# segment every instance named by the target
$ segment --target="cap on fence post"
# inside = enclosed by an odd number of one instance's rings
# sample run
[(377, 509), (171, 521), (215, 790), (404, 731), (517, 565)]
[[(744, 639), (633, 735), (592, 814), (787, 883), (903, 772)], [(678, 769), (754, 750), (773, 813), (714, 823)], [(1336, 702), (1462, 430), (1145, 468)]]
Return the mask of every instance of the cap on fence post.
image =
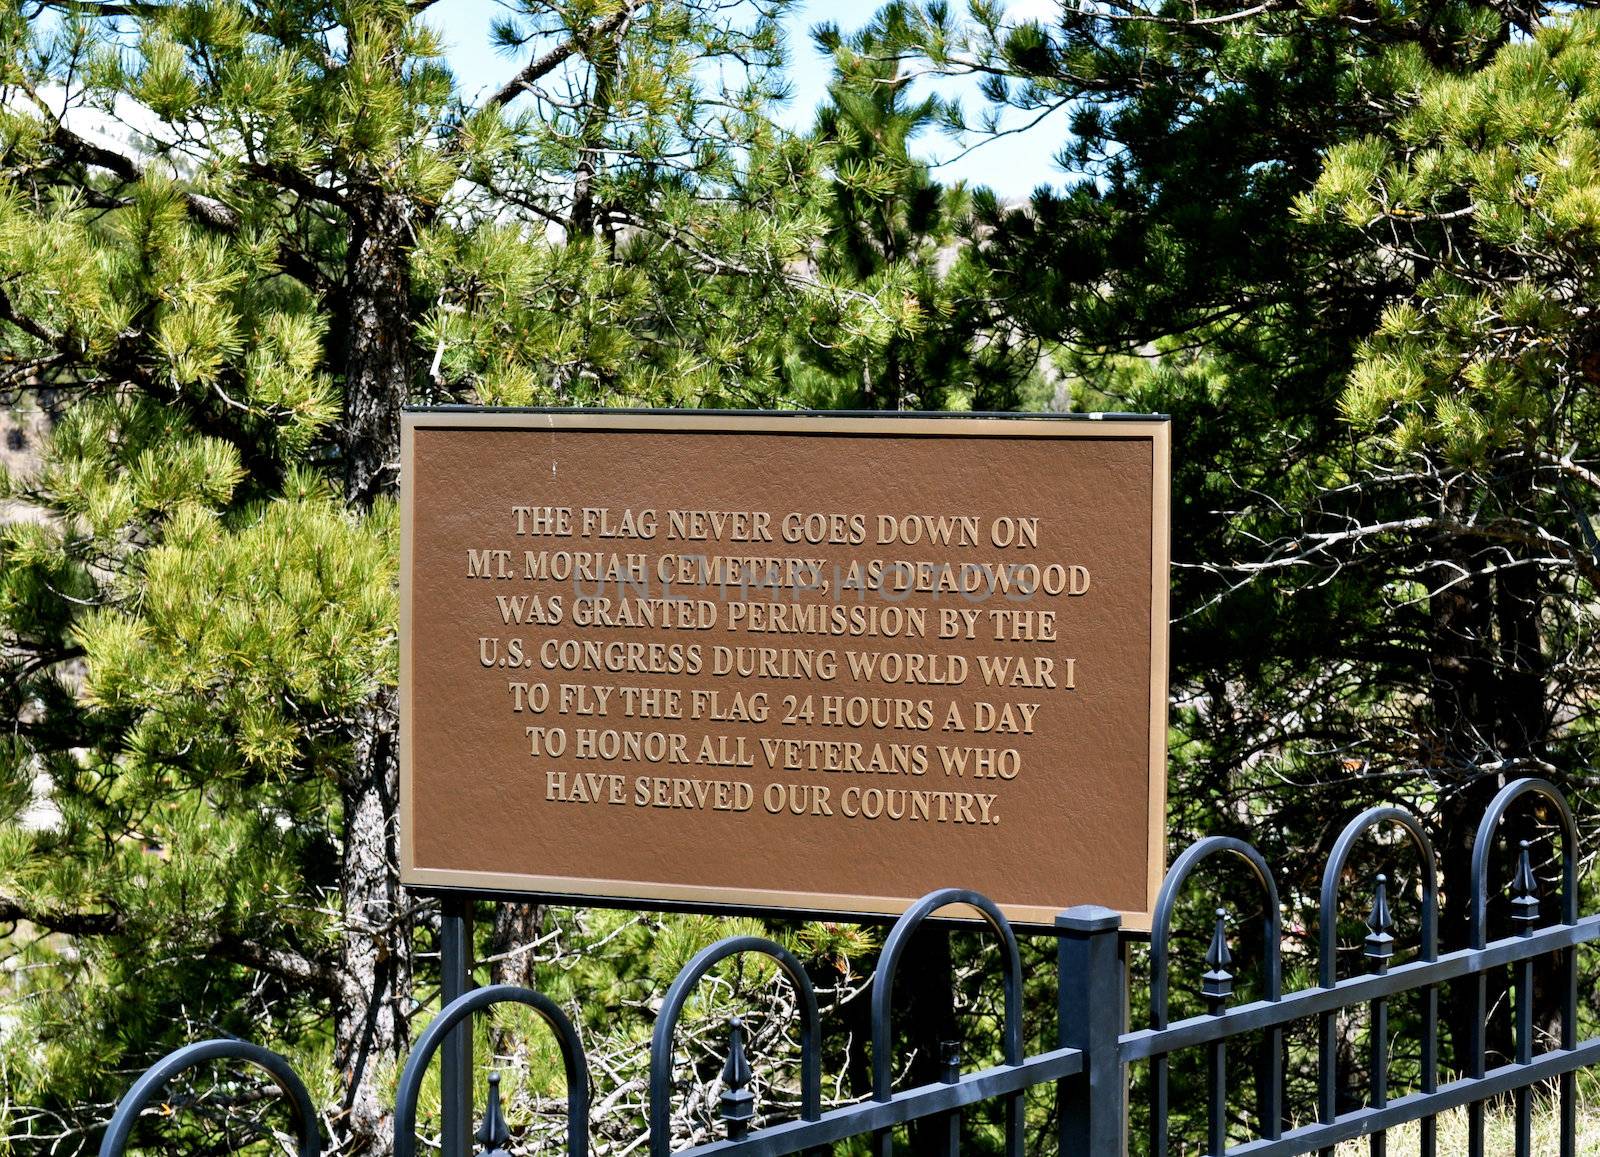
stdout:
[(1060, 1044), (1084, 1051), (1084, 1072), (1058, 1083), (1061, 1157), (1116, 1157), (1126, 1153), (1125, 1074), (1118, 1053), (1118, 1039), (1124, 1025), (1125, 977), (1119, 946), (1120, 914), (1098, 905), (1080, 905), (1057, 915)]

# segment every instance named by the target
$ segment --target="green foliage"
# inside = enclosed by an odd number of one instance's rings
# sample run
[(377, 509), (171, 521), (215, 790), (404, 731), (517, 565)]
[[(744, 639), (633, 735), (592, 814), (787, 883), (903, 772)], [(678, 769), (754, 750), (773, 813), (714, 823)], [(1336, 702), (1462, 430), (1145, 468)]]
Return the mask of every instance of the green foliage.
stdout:
[[(418, 290), (433, 302), (419, 334), (433, 355), (433, 381), (488, 404), (768, 405), (787, 399), (777, 360), (788, 320), (801, 308), (804, 288), (792, 274), (821, 225), (814, 208), (823, 179), (804, 143), (777, 128), (767, 114), (782, 88), (776, 6), (726, 9), (713, 4), (683, 2), (644, 7), (593, 53), (596, 73), (556, 72), (520, 111), (463, 110), (449, 141), (480, 191), (439, 216), (418, 238)], [(504, 44), (523, 45), (572, 25), (578, 11), (604, 25), (623, 5), (565, 5), (529, 0), (495, 29)], [(573, 173), (572, 182), (551, 181), (551, 173)]]
[(241, 772), (282, 775), (293, 771), (317, 743), (320, 722), (343, 717), (380, 685), (394, 681), (393, 631), (397, 611), (390, 575), (394, 571), (392, 507), (358, 521), (340, 506), (325, 483), (299, 472), (289, 475), (283, 496), (234, 512), (224, 524), (217, 511), (193, 502), (181, 506), (164, 528), (161, 543), (140, 553), (138, 570), (124, 578), (135, 614), (107, 608), (83, 617), (74, 633), (88, 667), (81, 694), (88, 706), (138, 718), (127, 740), (137, 751), (172, 751), (186, 746), (209, 752), (188, 768), (206, 783), (226, 783)]
[[(102, 1080), (119, 1085), (128, 1059), (153, 1057), (176, 1028), (187, 1035), (206, 1023), (244, 1034), (275, 1036), (270, 1026), (306, 1000), (280, 977), (263, 986), (249, 979), (257, 945), (274, 945), (312, 960), (335, 951), (337, 938), (333, 844), (337, 836), (334, 778), (345, 760), (345, 721), (376, 683), (393, 678), (392, 506), (358, 518), (327, 483), (302, 467), (291, 468), (273, 498), (236, 501), (243, 474), (235, 446), (194, 432), (174, 408), (109, 397), (83, 401), (63, 415), (35, 482), (19, 492), (53, 520), (7, 524), (0, 568), (6, 622), (33, 628), (11, 636), (24, 659), (8, 672), (31, 725), (8, 752), (6, 785), (13, 818), (0, 842), (0, 891), (50, 927), (95, 929), (67, 956), (50, 937), (17, 937), (17, 962), (34, 965), (17, 1025), (5, 1034), (6, 1063), (20, 1089), (49, 1089), (61, 1105), (95, 1098)], [(55, 820), (20, 822), (38, 776)], [(72, 663), (44, 669), (52, 684), (27, 683), (28, 666), (59, 653)], [(209, 988), (218, 999), (192, 1002)]]
[(891, 50), (897, 24), (892, 7), (848, 39), (829, 25), (817, 30), (818, 43), (833, 53), (834, 76), (812, 135), (832, 175), (815, 253), (816, 279), (823, 288), (792, 347), (789, 367), (803, 399), (813, 406), (871, 409), (1012, 409), (1039, 353), (1036, 344), (1016, 340), (996, 304), (997, 286), (977, 247), (973, 202), (991, 196), (937, 183), (912, 152), (916, 137), (946, 118), (948, 110), (937, 96), (912, 97), (913, 74)]
[[(810, 133), (786, 133), (771, 116), (784, 87), (783, 3), (514, 0), (488, 34), (522, 71), (505, 90), (469, 100), (423, 2), (164, 0), (138, 13), (46, 0), (0, 13), (0, 392), (48, 408), (55, 426), (36, 463), (0, 480), (0, 583), (0, 909), (12, 920), (1, 1049), (13, 1149), (87, 1151), (96, 1112), (154, 1055), (192, 1036), (231, 1031), (284, 1049), (310, 1077), (345, 1150), (373, 1143), (405, 1039), (434, 1009), (413, 965), (437, 946), (426, 909), (387, 903), (385, 772), (394, 657), (393, 409), (405, 402), (1159, 410), (1174, 416), (1175, 493), (1173, 836), (1234, 832), (1264, 845), (1291, 907), (1307, 904), (1334, 821), (1370, 799), (1406, 799), (1444, 830), (1445, 940), (1460, 932), (1466, 833), (1499, 776), (1591, 767), (1597, 750), (1595, 493), (1600, 343), (1590, 317), (1600, 250), (1600, 24), (1588, 12), (1548, 19), (1467, 0), (1241, 6), (1164, 0), (1136, 11), (1064, 4), (1048, 19), (1013, 21), (1002, 4), (889, 3), (857, 34), (818, 29), (835, 75)], [(697, 949), (747, 922), (549, 909), (513, 944), (484, 934), (481, 951), (569, 1007), (602, 1064), (605, 1137), (636, 1134), (640, 1108), (629, 1084), (664, 984)], [(1018, 205), (934, 180), (916, 152), (922, 133), (988, 133), (1065, 108), (1064, 185)], [(697, 994), (678, 1063), (684, 1079), (713, 1079), (727, 1013), (753, 1005), (754, 1044), (792, 1060), (782, 983), (757, 960), (722, 966)], [(771, 931), (812, 969), (846, 1038), (859, 1038), (862, 981), (877, 934), (852, 925), (811, 923)], [(500, 1056), (517, 1127), (546, 1131), (561, 1075), (548, 1035), (511, 1018), (482, 1029), (479, 1056)], [(995, 1051), (994, 997), (970, 968), (961, 977), (972, 1056)], [(980, 77), (981, 109), (918, 93), (920, 66)], [(1029, 1006), (1049, 1008), (1048, 959), (1033, 945)], [(833, 1042), (828, 1064), (859, 1091), (861, 1055)], [(354, 816), (380, 832), (365, 868), (352, 853)], [(1307, 975), (1305, 936), (1288, 944), (1290, 974)], [(992, 1141), (991, 1122), (972, 1120), (974, 1151)], [(1200, 895), (1184, 926), (1210, 930)]]
[[(1445, 941), (1461, 943), (1471, 827), (1501, 776), (1540, 773), (1569, 789), (1591, 840), (1597, 810), (1581, 769), (1593, 765), (1599, 692), (1592, 668), (1600, 555), (1593, 528), (1597, 489), (1592, 297), (1592, 18), (1444, 0), (1417, 6), (1318, 2), (1287, 7), (1161, 3), (1135, 9), (1061, 5), (1047, 21), (1013, 21), (1000, 5), (889, 4), (878, 17), (890, 47), (946, 73), (980, 75), (985, 108), (944, 110), (951, 128), (980, 135), (1059, 108), (1072, 122), (1059, 154), (1064, 187), (1037, 191), (1026, 208), (978, 205), (976, 228), (993, 285), (1026, 287), (1007, 299), (1009, 322), (1050, 350), (1077, 407), (1168, 412), (1174, 431), (1173, 741), (1169, 817), (1175, 847), (1205, 833), (1239, 834), (1266, 852), (1292, 911), (1314, 904), (1317, 872), (1340, 819), (1370, 802), (1407, 802), (1440, 831)], [(1449, 1032), (1464, 1040), (1466, 1008), (1446, 1001)], [(1310, 1071), (1291, 1068), (1291, 1095), (1305, 1097)], [(1209, 894), (1183, 919), (1206, 929)], [(1290, 966), (1312, 946), (1289, 941)]]
[(1593, 128), (1600, 54), (1594, 17), (1586, 13), (1551, 24), (1530, 41), (1505, 47), (1488, 67), (1468, 78), (1449, 78), (1424, 86), (1391, 131), (1395, 144), (1373, 137), (1332, 150), (1324, 175), (1298, 206), (1306, 220), (1341, 220), (1400, 239), (1420, 269), (1415, 292), (1391, 305), (1360, 352), (1340, 404), (1354, 425), (1380, 438), (1395, 455), (1434, 453), (1454, 470), (1483, 469), (1508, 452), (1561, 456), (1567, 446), (1593, 435), (1591, 328), (1586, 301), (1593, 294), (1600, 265), (1600, 179)]
[[(906, 308), (896, 285), (831, 284), (807, 265), (833, 181), (814, 142), (783, 131), (770, 116), (782, 88), (781, 6), (526, 0), (493, 30), (521, 72), (505, 90), (471, 101), (441, 60), (442, 35), (422, 4), (171, 0), (129, 15), (55, 2), (0, 10), (0, 392), (48, 409), (55, 428), (34, 462), (5, 480), (0, 539), (0, 697), (11, 724), (0, 764), (0, 908), (20, 923), (4, 943), (14, 979), (0, 1038), (14, 1148), (48, 1147), (59, 1122), (78, 1149), (93, 1147), (92, 1116), (126, 1086), (127, 1073), (178, 1042), (224, 1030), (262, 1041), (304, 1061), (323, 1101), (345, 1105), (333, 1128), (339, 1146), (381, 1144), (381, 1110), (415, 1011), (412, 960), (433, 945), (417, 909), (387, 900), (395, 789), (384, 786), (395, 662), (393, 410), (405, 401), (761, 406), (794, 401), (792, 318), (831, 334)], [(665, 967), (713, 935), (707, 922), (642, 923), (567, 914), (575, 942), (538, 980), (564, 999), (593, 1001), (589, 1031), (637, 1045), (644, 1023), (618, 1013), (662, 983)], [(808, 960), (869, 947), (864, 937), (813, 933)], [(376, 808), (377, 848), (356, 847), (361, 807)], [(535, 1091), (549, 1086), (548, 1052), (524, 1074)]]

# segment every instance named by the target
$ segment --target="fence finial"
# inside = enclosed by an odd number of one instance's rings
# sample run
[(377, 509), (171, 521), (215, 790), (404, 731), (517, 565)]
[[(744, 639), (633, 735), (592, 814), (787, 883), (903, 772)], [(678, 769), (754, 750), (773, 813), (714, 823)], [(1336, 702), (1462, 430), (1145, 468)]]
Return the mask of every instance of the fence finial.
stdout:
[(722, 1118), (730, 1140), (739, 1140), (747, 1135), (754, 1115), (754, 1093), (747, 1088), (754, 1075), (744, 1052), (744, 1026), (741, 1018), (735, 1016), (729, 1020), (730, 1046), (728, 1057), (721, 1074), (724, 1089), (720, 1097)]
[(491, 1071), (488, 1075), (489, 1090), (483, 1119), (475, 1133), (477, 1141), (485, 1147), (479, 1157), (506, 1157), (504, 1146), (510, 1141), (510, 1131), (502, 1112), (500, 1092), (500, 1073)]
[(1519, 863), (1511, 886), (1512, 920), (1518, 925), (1520, 934), (1526, 936), (1532, 933), (1540, 918), (1540, 904), (1537, 879), (1531, 869), (1530, 848), (1529, 841), (1520, 841)]
[(1393, 922), (1387, 898), (1387, 875), (1380, 873), (1376, 878), (1373, 906), (1366, 923), (1369, 931), (1364, 943), (1364, 956), (1373, 963), (1375, 970), (1381, 972), (1385, 971), (1394, 952)]
[(939, 1056), (942, 1082), (955, 1085), (960, 1079), (962, 1058), (962, 1042), (958, 1040), (941, 1040), (939, 1048)]
[(1226, 909), (1218, 907), (1213, 936), (1205, 958), (1207, 970), (1202, 977), (1202, 993), (1212, 1004), (1213, 1013), (1221, 1011), (1224, 1004), (1232, 996), (1234, 975), (1231, 971), (1233, 959), (1227, 944), (1226, 931)]

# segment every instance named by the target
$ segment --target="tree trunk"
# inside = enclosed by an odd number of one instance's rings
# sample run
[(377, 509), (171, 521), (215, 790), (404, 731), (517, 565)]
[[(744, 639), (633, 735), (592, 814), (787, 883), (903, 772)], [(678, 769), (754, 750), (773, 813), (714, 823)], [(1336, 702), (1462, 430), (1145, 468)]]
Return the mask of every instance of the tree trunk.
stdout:
[[(490, 981), (494, 984), (507, 984), (527, 988), (538, 989), (534, 951), (517, 951), (535, 942), (543, 933), (549, 910), (544, 904), (498, 903), (495, 908), (490, 944)], [(488, 1041), (491, 1053), (496, 1056), (509, 1055), (512, 1043), (511, 1034), (503, 1025), (491, 1022)]]
[[(342, 1142), (348, 1151), (381, 1157), (393, 1150), (391, 1092), (379, 1082), (398, 1062), (407, 1044), (406, 1004), (411, 990), (410, 927), (398, 876), (398, 827), (397, 692), (384, 687), (368, 701), (354, 724), (352, 761), (340, 786), (344, 818), (341, 868), (344, 934), (340, 947), (338, 1004), (335, 1010), (335, 1057), (346, 1084)], [(410, 313), (409, 208), (402, 199), (375, 190), (352, 199), (352, 233), (345, 284), (346, 327), (343, 448), (347, 500), (360, 510), (395, 490), (398, 481), (399, 419), (411, 377), (412, 321)]]
[(596, 215), (594, 183), (604, 159), (604, 137), (609, 121), (621, 43), (626, 34), (627, 22), (625, 18), (616, 28), (600, 32), (587, 47), (587, 54), (594, 73), (594, 87), (580, 133), (582, 143), (576, 166), (572, 207), (569, 219), (570, 227), (569, 240), (587, 239), (593, 235)]
[(341, 868), (343, 921), (335, 1027), (335, 1060), (345, 1082), (343, 1138), (350, 1152), (379, 1155), (393, 1151), (391, 1093), (378, 1079), (400, 1057), (406, 1042), (406, 1018), (401, 1004), (411, 990), (407, 919), (398, 877), (396, 721), (394, 688), (385, 688), (370, 701), (359, 719), (352, 764), (342, 785), (344, 816)]
[[(1438, 816), (1441, 887), (1440, 936), (1443, 951), (1468, 944), (1472, 892), (1471, 861), (1477, 828), (1486, 807), (1504, 781), (1519, 776), (1518, 761), (1544, 754), (1550, 724), (1539, 622), (1538, 577), (1534, 567), (1510, 568), (1462, 582), (1433, 596), (1431, 683), (1432, 760), (1445, 791)], [(1455, 1067), (1465, 1069), (1464, 1045), (1475, 1014), (1469, 985), (1446, 986), (1445, 1018), (1457, 1052)], [(1492, 1017), (1484, 1037), (1491, 1065), (1511, 1054), (1512, 1044), (1509, 1017)], [(1497, 974), (1490, 977), (1490, 1007), (1503, 1006), (1507, 978)], [(1482, 566), (1468, 541), (1459, 564), (1469, 572)], [(1508, 878), (1491, 872), (1490, 906)], [(1452, 508), (1457, 517), (1464, 517), (1466, 500), (1462, 495)]]
[[(1493, 732), (1493, 683), (1490, 652), (1492, 623), (1489, 579), (1482, 576), (1462, 579), (1435, 593), (1430, 600), (1429, 712), (1421, 737), (1425, 759), (1444, 788), (1438, 816), (1440, 888), (1439, 934), (1443, 951), (1467, 947), (1469, 935), (1471, 853), (1478, 816), (1498, 785), (1494, 777), (1485, 776), (1477, 769), (1493, 759), (1489, 738)], [(1453, 1046), (1455, 1068), (1466, 1072), (1469, 1061), (1465, 1051), (1476, 1014), (1470, 985), (1458, 983), (1444, 988), (1444, 1017)], [(1464, 571), (1476, 570), (1471, 541), (1463, 540), (1456, 564)], [(1459, 491), (1447, 498), (1447, 506), (1458, 518), (1465, 509), (1467, 496)], [(1504, 1048), (1509, 1038), (1491, 1029), (1484, 1041), (1491, 1052)]]
[(352, 235), (347, 265), (346, 295), (347, 333), (343, 437), (344, 469), (347, 501), (364, 510), (382, 495), (394, 493), (398, 483), (400, 408), (406, 400), (411, 376), (413, 344), (409, 258), (411, 212), (403, 199), (375, 191), (352, 199)]
[(491, 983), (536, 988), (535, 953), (530, 951), (516, 952), (537, 940), (543, 933), (548, 910), (546, 905), (513, 903), (501, 903), (496, 906), (489, 953), (493, 959), (490, 967)]

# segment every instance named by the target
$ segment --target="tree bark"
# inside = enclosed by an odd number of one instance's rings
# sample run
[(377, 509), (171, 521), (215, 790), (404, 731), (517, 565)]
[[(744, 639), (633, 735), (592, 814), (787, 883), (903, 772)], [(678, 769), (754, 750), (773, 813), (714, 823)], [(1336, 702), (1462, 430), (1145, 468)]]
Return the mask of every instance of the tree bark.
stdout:
[(406, 399), (412, 374), (413, 330), (411, 311), (409, 252), (411, 237), (411, 208), (402, 198), (376, 190), (351, 197), (351, 240), (347, 265), (346, 292), (347, 339), (344, 398), (343, 449), (346, 499), (363, 510), (380, 497), (394, 492), (398, 482), (400, 410)]
[(548, 910), (546, 905), (513, 903), (496, 904), (490, 947), (491, 957), (495, 957), (490, 967), (491, 983), (536, 988), (535, 954), (527, 951), (507, 955), (536, 941), (543, 933)]
[[(609, 122), (621, 42), (626, 33), (627, 21), (626, 17), (613, 26), (596, 29), (588, 39), (587, 54), (594, 73), (594, 86), (581, 130), (582, 145), (576, 166), (569, 238), (575, 240), (592, 237), (594, 231), (596, 214), (594, 184), (603, 161), (604, 134)], [(631, 14), (631, 5), (623, 11)]]
[(342, 787), (344, 813), (341, 869), (343, 922), (335, 1022), (335, 1061), (345, 1081), (343, 1141), (350, 1152), (382, 1156), (392, 1151), (392, 1112), (387, 1091), (377, 1078), (399, 1058), (406, 1042), (407, 1024), (400, 1001), (409, 996), (410, 976), (406, 912), (398, 877), (395, 689), (385, 688), (362, 711), (354, 746), (354, 757)]
[[(342, 892), (345, 932), (340, 946), (339, 995), (335, 1010), (335, 1057), (346, 1088), (341, 1142), (349, 1152), (382, 1157), (393, 1150), (391, 1092), (379, 1080), (399, 1061), (408, 1041), (405, 1008), (411, 992), (410, 927), (398, 875), (397, 690), (387, 687), (377, 692), (360, 712), (352, 732), (352, 761), (340, 786), (343, 807)], [(347, 501), (362, 511), (397, 488), (400, 410), (407, 397), (412, 367), (412, 321), (410, 309), (410, 212), (406, 202), (375, 188), (351, 198), (351, 239), (346, 272), (343, 454)]]

